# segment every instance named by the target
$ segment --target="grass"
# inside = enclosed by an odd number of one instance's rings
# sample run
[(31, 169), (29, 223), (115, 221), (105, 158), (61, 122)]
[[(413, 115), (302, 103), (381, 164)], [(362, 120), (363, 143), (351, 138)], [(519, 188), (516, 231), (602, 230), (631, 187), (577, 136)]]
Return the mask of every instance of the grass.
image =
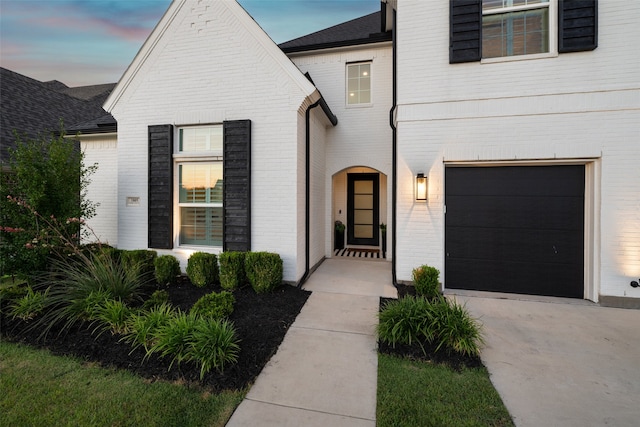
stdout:
[(205, 426), (223, 426), (244, 397), (245, 391), (226, 392), (212, 394), (199, 389), (165, 382), (150, 383), (127, 372), (87, 365), (75, 359), (55, 356), (44, 350), (38, 350), (14, 343), (0, 342), (0, 395), (0, 425), (61, 426)]
[(440, 427), (453, 426), (457, 427), (468, 426), (513, 426), (513, 422), (500, 397), (490, 382), (486, 368), (461, 369), (460, 373), (446, 366), (410, 360), (383, 354), (378, 354), (377, 427), (419, 427), (436, 426)]

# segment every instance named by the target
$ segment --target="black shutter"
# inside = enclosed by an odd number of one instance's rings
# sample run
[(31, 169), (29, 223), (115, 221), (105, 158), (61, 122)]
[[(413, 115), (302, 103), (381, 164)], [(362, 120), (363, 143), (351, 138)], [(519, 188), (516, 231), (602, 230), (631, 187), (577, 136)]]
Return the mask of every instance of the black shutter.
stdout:
[(562, 53), (594, 50), (597, 46), (597, 0), (559, 0), (558, 19), (558, 51)]
[(173, 125), (157, 125), (148, 127), (149, 154), (148, 187), (148, 248), (171, 249), (173, 245), (173, 173), (172, 155), (173, 151)]
[(450, 63), (458, 63), (480, 61), (482, 53), (482, 9), (481, 0), (450, 0)]
[(223, 189), (224, 193), (223, 198), (224, 217), (223, 228), (223, 251), (251, 251), (251, 245), (251, 120), (240, 120), (238, 121), (227, 121), (223, 122), (224, 134), (224, 161), (223, 174), (224, 184)]

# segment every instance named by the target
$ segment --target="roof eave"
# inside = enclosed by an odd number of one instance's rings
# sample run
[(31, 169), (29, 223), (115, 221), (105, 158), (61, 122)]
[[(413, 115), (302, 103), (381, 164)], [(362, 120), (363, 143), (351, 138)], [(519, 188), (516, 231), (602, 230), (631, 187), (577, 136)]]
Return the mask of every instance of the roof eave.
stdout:
[(351, 40), (323, 43), (308, 45), (285, 48), (280, 49), (286, 54), (304, 52), (327, 49), (365, 45), (366, 44), (371, 44), (383, 42), (388, 42), (392, 41), (392, 32), (387, 32), (385, 33), (380, 33), (371, 35), (367, 38)]

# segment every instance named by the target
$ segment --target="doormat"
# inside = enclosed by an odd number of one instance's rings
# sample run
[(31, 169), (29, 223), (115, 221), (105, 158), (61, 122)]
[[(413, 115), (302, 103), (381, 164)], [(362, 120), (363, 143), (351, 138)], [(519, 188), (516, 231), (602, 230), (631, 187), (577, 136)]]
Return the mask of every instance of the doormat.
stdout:
[(339, 257), (364, 258), (373, 258), (375, 259), (386, 258), (383, 253), (381, 256), (381, 251), (377, 249), (371, 249), (349, 248), (339, 249), (334, 250), (334, 256)]

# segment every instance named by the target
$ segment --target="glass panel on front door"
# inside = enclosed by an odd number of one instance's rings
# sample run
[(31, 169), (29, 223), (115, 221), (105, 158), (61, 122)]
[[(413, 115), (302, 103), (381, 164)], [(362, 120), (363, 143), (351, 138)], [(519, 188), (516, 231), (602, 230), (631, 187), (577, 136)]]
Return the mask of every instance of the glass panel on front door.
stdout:
[(378, 214), (378, 191), (379, 183), (377, 174), (348, 174), (348, 229), (347, 238), (349, 244), (366, 245), (372, 245), (377, 246), (379, 242), (377, 230)]

